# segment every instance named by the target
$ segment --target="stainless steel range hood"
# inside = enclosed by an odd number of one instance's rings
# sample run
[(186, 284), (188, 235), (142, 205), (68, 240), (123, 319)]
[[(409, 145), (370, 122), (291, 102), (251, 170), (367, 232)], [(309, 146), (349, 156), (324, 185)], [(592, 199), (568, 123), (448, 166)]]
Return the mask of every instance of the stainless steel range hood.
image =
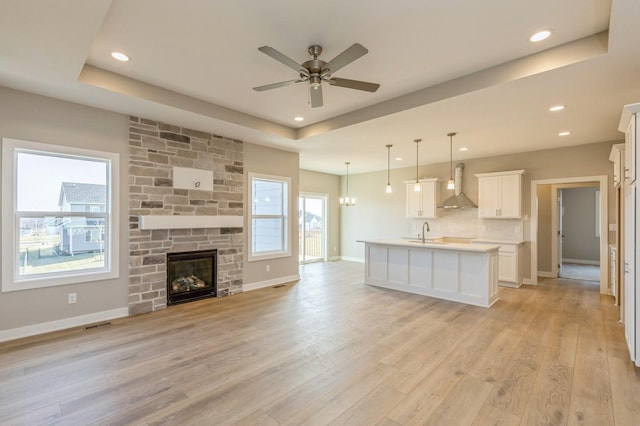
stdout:
[(453, 195), (445, 200), (439, 205), (436, 207), (441, 208), (449, 209), (472, 208), (477, 208), (477, 205), (471, 201), (468, 197), (466, 197), (462, 191), (462, 175), (464, 168), (464, 163), (458, 163), (455, 168), (454, 177), (454, 184), (455, 186), (454, 195)]

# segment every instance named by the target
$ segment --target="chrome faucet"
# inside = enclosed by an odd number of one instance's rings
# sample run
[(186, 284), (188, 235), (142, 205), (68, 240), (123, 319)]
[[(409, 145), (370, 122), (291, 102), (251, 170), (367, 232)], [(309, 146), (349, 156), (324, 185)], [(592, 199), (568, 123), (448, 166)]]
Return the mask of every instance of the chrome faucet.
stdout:
[(426, 220), (423, 224), (422, 229), (422, 244), (426, 243), (425, 242), (425, 224), (426, 226), (426, 231), (429, 232), (430, 232), (429, 224)]

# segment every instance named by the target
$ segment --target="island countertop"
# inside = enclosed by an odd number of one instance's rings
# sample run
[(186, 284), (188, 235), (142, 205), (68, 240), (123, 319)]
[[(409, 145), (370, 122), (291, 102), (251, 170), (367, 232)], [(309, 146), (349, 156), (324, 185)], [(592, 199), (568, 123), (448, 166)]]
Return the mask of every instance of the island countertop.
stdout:
[(357, 242), (368, 244), (375, 244), (391, 246), (399, 246), (413, 248), (423, 248), (459, 251), (480, 252), (484, 252), (497, 251), (500, 246), (495, 244), (471, 244), (447, 242), (439, 242), (426, 240), (424, 244), (420, 240), (392, 239), (385, 240), (357, 240)]

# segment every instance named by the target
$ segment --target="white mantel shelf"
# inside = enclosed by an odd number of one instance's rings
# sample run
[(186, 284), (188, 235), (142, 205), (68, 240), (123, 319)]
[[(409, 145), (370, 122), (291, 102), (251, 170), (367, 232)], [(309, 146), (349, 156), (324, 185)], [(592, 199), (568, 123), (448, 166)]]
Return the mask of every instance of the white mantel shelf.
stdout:
[(209, 215), (205, 216), (173, 215), (144, 215), (139, 217), (140, 219), (139, 225), (141, 230), (168, 229), (180, 229), (203, 228), (232, 228), (243, 227), (243, 216), (235, 216), (225, 215), (213, 216)]

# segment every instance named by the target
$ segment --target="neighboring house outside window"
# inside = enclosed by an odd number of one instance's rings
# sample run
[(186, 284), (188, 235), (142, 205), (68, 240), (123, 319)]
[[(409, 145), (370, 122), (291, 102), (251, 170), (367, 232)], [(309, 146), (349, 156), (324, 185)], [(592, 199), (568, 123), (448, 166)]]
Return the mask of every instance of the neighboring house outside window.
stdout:
[(9, 139), (3, 139), (2, 200), (2, 292), (114, 278), (118, 277), (118, 219), (118, 154)]
[(290, 178), (249, 173), (250, 188), (249, 199), (251, 215), (249, 219), (249, 247), (248, 260), (250, 261), (290, 256), (290, 226), (289, 222)]
[[(102, 252), (104, 248), (104, 230), (105, 226), (104, 217), (78, 217), (62, 222), (60, 228), (60, 244), (58, 249), (61, 253), (73, 255), (90, 252)], [(106, 206), (107, 185), (70, 182), (62, 182), (59, 199), (60, 211), (69, 212), (106, 213)]]

